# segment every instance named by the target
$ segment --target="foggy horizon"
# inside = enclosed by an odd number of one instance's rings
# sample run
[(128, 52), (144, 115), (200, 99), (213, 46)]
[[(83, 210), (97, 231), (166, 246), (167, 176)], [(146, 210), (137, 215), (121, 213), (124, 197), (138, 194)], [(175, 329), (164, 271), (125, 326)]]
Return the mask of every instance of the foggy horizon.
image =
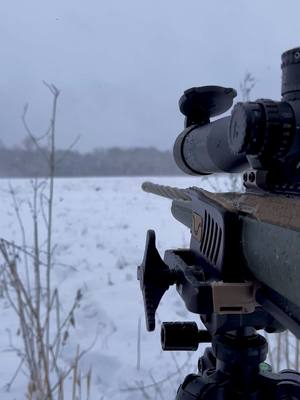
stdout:
[(9, 147), (21, 142), (26, 134), (21, 120), (24, 104), (29, 103), (28, 122), (37, 135), (42, 134), (48, 126), (52, 96), (42, 82), (54, 83), (61, 91), (59, 99), (57, 119), (57, 143), (59, 148), (66, 148), (80, 135), (76, 150), (86, 153), (94, 148), (120, 147), (124, 148), (152, 146), (164, 150), (170, 150), (176, 137), (183, 127), (183, 118), (178, 109), (178, 100), (185, 89), (195, 86), (218, 85), (233, 87), (239, 92), (239, 85), (247, 71), (257, 80), (251, 96), (280, 99), (281, 53), (300, 44), (298, 14), (300, 3), (292, 0), (282, 3), (255, 0), (250, 3), (233, 0), (220, 3), (216, 0), (209, 2), (191, 0), (187, 3), (177, 1), (151, 2), (134, 0), (109, 2), (92, 0), (88, 3), (68, 0), (61, 2), (55, 0), (48, 4), (32, 0), (22, 3), (13, 0), (1, 3), (0, 10), (2, 17), (0, 41), (2, 52), (0, 83), (2, 94), (0, 98), (0, 118), (1, 140)]

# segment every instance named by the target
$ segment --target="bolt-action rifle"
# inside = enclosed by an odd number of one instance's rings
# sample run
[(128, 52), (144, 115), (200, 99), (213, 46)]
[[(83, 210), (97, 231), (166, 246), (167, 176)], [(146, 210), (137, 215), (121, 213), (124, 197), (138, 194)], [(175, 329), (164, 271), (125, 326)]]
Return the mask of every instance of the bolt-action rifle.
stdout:
[(279, 332), (288, 329), (300, 340), (300, 47), (282, 54), (282, 101), (259, 99), (254, 102), (239, 102), (234, 106), (230, 116), (211, 121), (215, 117), (230, 109), (237, 92), (233, 89), (214, 86), (197, 87), (185, 91), (179, 102), (180, 111), (185, 115), (185, 128), (176, 140), (174, 147), (174, 157), (177, 164), (184, 172), (194, 175), (243, 171), (244, 193), (212, 193), (197, 187), (182, 189), (145, 182), (143, 186), (144, 191), (172, 199), (172, 215), (191, 231), (190, 247), (186, 249), (166, 250), (163, 261), (155, 247), (155, 231), (148, 231), (143, 262), (138, 268), (138, 276), (143, 294), (147, 331), (155, 330), (155, 312), (164, 293), (174, 284), (188, 310), (199, 315), (206, 329), (199, 330), (196, 323), (167, 322), (161, 325), (161, 342), (164, 350), (196, 350), (201, 342), (212, 343), (199, 360), (199, 373), (188, 375), (178, 389), (176, 400), (205, 399), (252, 399), (300, 399), (300, 375), (294, 370), (285, 370), (275, 374), (265, 362), (267, 355), (267, 341), (257, 331), (263, 329), (268, 332)]

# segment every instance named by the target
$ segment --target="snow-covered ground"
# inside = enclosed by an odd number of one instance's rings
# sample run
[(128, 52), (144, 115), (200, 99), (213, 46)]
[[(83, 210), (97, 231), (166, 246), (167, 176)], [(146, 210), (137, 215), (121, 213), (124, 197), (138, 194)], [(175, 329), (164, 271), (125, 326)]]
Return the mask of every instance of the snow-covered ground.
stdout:
[[(158, 323), (155, 333), (147, 333), (145, 326), (142, 298), (135, 271), (142, 260), (147, 228), (155, 229), (157, 236), (157, 246), (162, 256), (165, 249), (189, 246), (189, 230), (173, 219), (170, 211), (171, 201), (141, 191), (141, 183), (146, 180), (172, 186), (185, 187), (196, 185), (209, 189), (209, 183), (198, 178), (183, 177), (157, 178), (117, 178), (59, 179), (55, 181), (54, 228), (55, 258), (54, 283), (59, 289), (65, 311), (72, 302), (78, 288), (82, 290), (83, 298), (75, 316), (76, 326), (70, 334), (70, 340), (64, 354), (66, 362), (76, 353), (77, 343), (82, 350), (94, 344), (80, 362), (83, 373), (92, 367), (92, 400), (104, 399), (133, 400), (145, 398), (154, 399), (173, 399), (179, 384), (187, 373), (195, 371), (199, 353), (163, 352), (160, 346), (160, 328)], [(0, 299), (0, 344), (1, 358), (0, 367), (1, 387), (0, 396), (2, 400), (24, 399), (26, 377), (20, 372), (8, 393), (4, 387), (14, 374), (18, 364), (15, 352), (11, 351), (9, 337), (15, 343), (20, 340), (16, 335), (18, 325), (12, 310), (6, 301)], [(20, 230), (8, 190), (8, 180), (0, 180), (1, 208), (1, 237), (21, 242)], [(175, 289), (171, 288), (166, 294), (159, 307), (157, 315), (159, 321), (190, 320), (198, 321), (198, 317), (187, 312)], [(13, 180), (9, 182), (14, 188), (18, 199), (32, 200), (32, 189), (28, 180)], [(20, 208), (29, 239), (32, 232), (32, 218), (25, 200)], [(141, 325), (140, 346), (140, 366), (138, 361), (139, 325)]]

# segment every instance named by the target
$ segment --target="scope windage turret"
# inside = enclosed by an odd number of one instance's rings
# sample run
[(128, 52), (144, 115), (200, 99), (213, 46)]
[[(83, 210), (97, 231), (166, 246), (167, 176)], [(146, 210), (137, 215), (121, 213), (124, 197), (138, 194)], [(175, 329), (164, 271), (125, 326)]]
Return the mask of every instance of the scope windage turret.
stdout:
[(254, 102), (240, 102), (235, 105), (230, 116), (210, 122), (210, 118), (225, 112), (231, 107), (236, 93), (234, 89), (215, 86), (208, 86), (186, 90), (179, 102), (180, 111), (185, 115), (185, 129), (178, 137), (174, 146), (174, 157), (177, 164), (184, 172), (194, 175), (203, 175), (218, 172), (238, 172), (248, 169), (268, 171), (274, 182), (286, 182), (291, 181), (294, 185), (300, 182), (300, 87), (300, 47), (282, 53), (282, 101), (275, 101), (267, 99), (259, 99)]

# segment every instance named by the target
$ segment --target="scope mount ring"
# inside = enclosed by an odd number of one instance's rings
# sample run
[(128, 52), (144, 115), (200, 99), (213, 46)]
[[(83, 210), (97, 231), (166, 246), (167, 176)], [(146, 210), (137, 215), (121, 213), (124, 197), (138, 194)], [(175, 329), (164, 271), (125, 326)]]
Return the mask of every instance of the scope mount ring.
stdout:
[(210, 118), (214, 117), (223, 113), (230, 109), (237, 94), (236, 90), (232, 88), (227, 88), (219, 86), (203, 86), (201, 87), (194, 87), (186, 90), (179, 100), (179, 108), (182, 114), (186, 116), (186, 127), (187, 127), (193, 124), (204, 124), (209, 123)]

